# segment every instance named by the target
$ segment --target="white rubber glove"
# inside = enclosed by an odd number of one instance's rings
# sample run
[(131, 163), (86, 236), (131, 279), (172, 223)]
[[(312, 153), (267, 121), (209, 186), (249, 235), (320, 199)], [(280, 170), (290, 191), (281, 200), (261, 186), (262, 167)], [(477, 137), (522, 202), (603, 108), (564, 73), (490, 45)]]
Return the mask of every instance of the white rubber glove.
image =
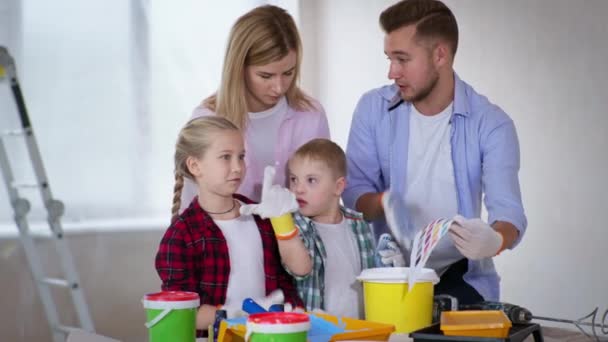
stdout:
[(293, 306), (291, 303), (285, 303), (284, 306), (284, 312), (305, 313), (305, 309), (301, 307), (298, 306), (294, 307)]
[(265, 166), (261, 200), (259, 204), (242, 205), (239, 212), (243, 215), (249, 215), (256, 214), (263, 218), (271, 218), (294, 212), (298, 210), (298, 204), (295, 195), (287, 189), (279, 185), (272, 185), (276, 171), (273, 166)]
[(291, 303), (284, 303), (284, 294), (281, 289), (277, 289), (263, 299), (258, 302), (259, 305), (263, 307), (267, 310), (273, 305), (278, 304), (283, 304), (283, 312), (297, 312), (302, 313), (306, 311), (300, 307), (293, 307)]
[(376, 262), (377, 266), (386, 267), (401, 267), (405, 266), (405, 261), (402, 253), (399, 247), (390, 234), (385, 233), (380, 236), (377, 246), (376, 251)]
[(298, 204), (295, 195), (287, 189), (279, 185), (272, 185), (276, 169), (272, 166), (267, 166), (264, 171), (264, 176), (261, 202), (257, 204), (244, 205), (239, 208), (242, 215), (249, 215), (256, 214), (263, 218), (270, 218), (275, 235), (278, 240), (288, 240), (294, 238), (297, 234), (297, 229), (293, 221), (291, 213), (298, 210)]
[(328, 312), (324, 310), (319, 308), (315, 308), (310, 312), (318, 314), (329, 315), (329, 313)]
[(495, 230), (489, 225), (479, 218), (467, 219), (457, 214), (453, 219), (454, 221), (450, 228), (450, 235), (457, 249), (467, 258), (473, 260), (478, 260), (495, 256), (500, 250), (503, 243), (503, 236)]
[(400, 246), (408, 253), (411, 251), (413, 241), (416, 231), (410, 231), (407, 216), (407, 210), (402, 193), (394, 192), (390, 190), (384, 192), (381, 200), (387, 224), (392, 235)]
[(269, 294), (268, 296), (257, 298), (246, 298), (239, 303), (233, 303), (231, 302), (227, 305), (222, 306), (220, 309), (226, 310), (227, 314), (227, 318), (230, 318), (244, 316), (250, 313), (268, 311), (272, 305), (284, 303), (284, 295), (282, 289), (277, 289)]
[(255, 300), (257, 304), (258, 304), (266, 310), (270, 310), (269, 309), (272, 305), (279, 304), (284, 304), (284, 294), (282, 290), (281, 289), (277, 289), (272, 292), (267, 296), (263, 297), (262, 299), (256, 300)]

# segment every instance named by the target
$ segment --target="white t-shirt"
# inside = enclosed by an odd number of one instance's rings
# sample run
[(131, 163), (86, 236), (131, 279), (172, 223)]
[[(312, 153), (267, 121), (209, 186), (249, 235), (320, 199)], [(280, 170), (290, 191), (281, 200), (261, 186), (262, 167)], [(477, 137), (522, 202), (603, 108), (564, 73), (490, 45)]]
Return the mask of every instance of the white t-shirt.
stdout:
[(359, 318), (363, 316), (362, 307), (362, 288), (360, 282), (355, 279), (361, 273), (361, 266), (360, 255), (355, 235), (352, 230), (347, 221), (343, 219), (341, 223), (337, 224), (327, 224), (315, 222), (315, 227), (320, 236), (325, 248), (327, 256), (324, 275), (324, 303), (325, 311), (333, 315), (340, 317), (344, 316), (346, 317)]
[(278, 162), (275, 159), (275, 148), (278, 138), (280, 126), (288, 110), (288, 104), (284, 95), (274, 107), (262, 112), (253, 113), (253, 112), (248, 113), (249, 120), (248, 125), (248, 134), (249, 136), (248, 143), (251, 150), (246, 152), (255, 156), (256, 164), (251, 167), (260, 168), (258, 174), (263, 174), (263, 169), (269, 165), (274, 165)]
[[(426, 116), (422, 114), (413, 106), (410, 114), (410, 124), (407, 175), (407, 191), (405, 197), (409, 223), (416, 231), (420, 230), (432, 221), (438, 218), (450, 219), (458, 213), (457, 198), (451, 152), (451, 136), (450, 119), (453, 108), (453, 102), (441, 112), (432, 116)], [(449, 236), (444, 236), (433, 251), (425, 267), (433, 268), (440, 275), (453, 263), (463, 258), (453, 244)]]
[(265, 287), (262, 240), (257, 226), (253, 217), (249, 215), (244, 215), (237, 218), (229, 220), (213, 220), (222, 232), (226, 240), (228, 248), (230, 264), (230, 272), (225, 305), (230, 306), (236, 306), (240, 307), (245, 298), (261, 298), (265, 296)]

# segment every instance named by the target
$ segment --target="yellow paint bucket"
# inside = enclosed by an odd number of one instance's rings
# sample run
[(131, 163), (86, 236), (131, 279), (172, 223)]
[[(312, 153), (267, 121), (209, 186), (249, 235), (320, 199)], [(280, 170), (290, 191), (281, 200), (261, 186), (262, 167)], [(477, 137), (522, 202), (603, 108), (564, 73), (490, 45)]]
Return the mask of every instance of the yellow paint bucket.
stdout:
[(375, 268), (363, 270), (361, 274), (357, 279), (363, 283), (366, 320), (395, 325), (396, 333), (408, 333), (430, 325), (432, 321), (434, 286), (439, 280), (437, 274), (431, 269), (422, 269), (411, 291), (408, 291), (408, 277), (409, 267), (386, 267), (384, 268)]

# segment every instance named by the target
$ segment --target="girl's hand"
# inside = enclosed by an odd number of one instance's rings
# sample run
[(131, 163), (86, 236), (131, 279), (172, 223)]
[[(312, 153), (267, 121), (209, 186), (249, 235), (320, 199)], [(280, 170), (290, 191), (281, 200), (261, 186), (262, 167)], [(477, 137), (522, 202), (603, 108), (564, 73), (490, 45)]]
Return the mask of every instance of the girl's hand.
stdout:
[(298, 205), (295, 195), (287, 189), (279, 185), (272, 185), (276, 169), (272, 166), (267, 166), (264, 171), (264, 176), (262, 192), (262, 201), (258, 204), (254, 204), (244, 205), (239, 208), (242, 215), (249, 215), (256, 214), (263, 218), (270, 218), (277, 239), (282, 240), (289, 240), (297, 235), (297, 230), (290, 213), (297, 211)]
[(297, 211), (298, 205), (294, 194), (287, 189), (279, 185), (273, 185), (274, 176), (276, 172), (275, 168), (272, 166), (267, 166), (264, 171), (264, 175), (261, 200), (259, 204), (242, 205), (239, 212), (243, 215), (250, 215), (255, 214), (265, 218), (279, 217)]

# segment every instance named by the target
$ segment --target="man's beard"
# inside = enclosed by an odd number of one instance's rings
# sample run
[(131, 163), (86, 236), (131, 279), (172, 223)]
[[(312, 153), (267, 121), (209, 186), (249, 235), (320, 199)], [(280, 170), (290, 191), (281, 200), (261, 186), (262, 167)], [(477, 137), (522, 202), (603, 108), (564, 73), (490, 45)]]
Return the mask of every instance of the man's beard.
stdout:
[(405, 94), (402, 94), (402, 98), (407, 101), (413, 103), (422, 101), (426, 99), (433, 91), (437, 85), (439, 78), (439, 73), (434, 69), (430, 75), (430, 79), (428, 83), (422, 88), (417, 92), (410, 96), (406, 96)]

